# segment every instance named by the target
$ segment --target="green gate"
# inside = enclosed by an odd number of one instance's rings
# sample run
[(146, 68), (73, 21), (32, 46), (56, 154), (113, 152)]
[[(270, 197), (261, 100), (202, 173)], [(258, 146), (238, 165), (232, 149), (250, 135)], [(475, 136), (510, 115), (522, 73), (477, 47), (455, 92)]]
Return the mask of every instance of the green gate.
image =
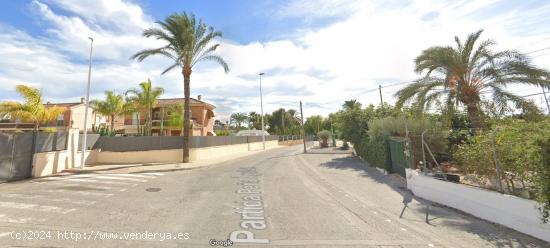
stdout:
[(390, 137), (388, 140), (388, 148), (390, 155), (391, 173), (397, 173), (405, 178), (405, 168), (410, 168), (411, 160), (410, 151), (407, 151), (406, 146), (406, 139), (401, 137)]

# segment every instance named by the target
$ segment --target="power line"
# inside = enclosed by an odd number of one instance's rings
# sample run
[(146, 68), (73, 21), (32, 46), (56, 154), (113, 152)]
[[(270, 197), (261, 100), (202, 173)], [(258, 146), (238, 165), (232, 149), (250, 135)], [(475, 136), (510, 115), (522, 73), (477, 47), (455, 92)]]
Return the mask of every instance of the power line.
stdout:
[(539, 95), (545, 94), (543, 93), (533, 93), (535, 94), (531, 94), (522, 96), (520, 96), (524, 98), (527, 97)]
[(547, 40), (550, 40), (550, 37), (546, 37), (548, 38), (544, 38), (540, 40), (533, 42), (532, 42), (528, 44), (518, 46), (514, 49), (519, 49), (519, 48), (528, 46), (540, 43)]
[(526, 53), (524, 54), (530, 54), (546, 50), (550, 49), (550, 47), (547, 47), (540, 49)]
[[(337, 102), (339, 102), (346, 99), (352, 99), (363, 95), (369, 93), (376, 91), (378, 91), (380, 88), (378, 87), (370, 89), (361, 92), (355, 95), (344, 97), (346, 98), (340, 98), (336, 100), (331, 101), (322, 103), (317, 104), (319, 105), (324, 105), (331, 104)], [(385, 85), (382, 85), (381, 88), (385, 88), (387, 88), (405, 84), (408, 84), (415, 81), (416, 80), (409, 80), (407, 81), (403, 81)]]
[(545, 53), (534, 56), (530, 57), (532, 58), (535, 58), (547, 55), (550, 55), (550, 51), (549, 53)]
[(378, 86), (377, 88), (367, 90), (360, 93), (356, 95), (350, 96), (343, 98), (338, 99), (336, 100), (323, 103), (319, 104), (320, 105), (324, 105), (333, 103), (341, 101), (345, 99), (348, 99), (357, 97), (365, 94), (368, 93), (379, 90)]

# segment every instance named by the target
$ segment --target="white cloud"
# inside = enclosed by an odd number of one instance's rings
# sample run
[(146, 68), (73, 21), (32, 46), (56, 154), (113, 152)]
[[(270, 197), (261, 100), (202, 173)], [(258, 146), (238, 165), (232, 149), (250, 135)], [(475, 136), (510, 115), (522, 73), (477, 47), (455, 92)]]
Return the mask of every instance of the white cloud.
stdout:
[[(510, 27), (517, 29), (521, 22), (536, 24), (535, 19), (548, 12), (550, 4), (528, 11), (509, 11), (479, 19), (475, 14), (499, 1), (464, 1), (448, 2), (421, 0), (404, 3), (397, 1), (343, 1), (290, 1), (282, 7), (274, 18), (311, 18), (338, 17), (339, 21), (317, 30), (297, 30), (300, 38), (292, 40), (277, 40), (261, 43), (240, 44), (224, 39), (219, 53), (230, 63), (231, 71), (228, 75), (211, 63), (195, 68), (192, 77), (192, 95), (203, 94), (204, 99), (218, 105), (218, 117), (225, 118), (233, 111), (259, 111), (258, 72), (267, 72), (263, 79), (265, 111), (270, 112), (279, 107), (296, 108), (301, 99), (307, 106), (322, 105), (304, 109), (306, 114), (325, 114), (337, 110), (345, 98), (356, 98), (364, 104), (379, 103), (378, 92), (362, 93), (367, 90), (377, 88), (379, 84), (389, 84), (416, 78), (413, 69), (413, 59), (424, 49), (431, 46), (452, 44), (454, 35), (462, 37), (481, 28), (486, 28), (483, 38), (494, 38), (502, 48), (517, 48), (526, 52), (550, 45), (550, 41), (531, 44), (548, 36), (550, 28), (537, 26), (541, 31), (524, 36), (511, 32)], [(153, 58), (140, 63), (127, 59), (136, 51), (159, 46), (158, 41), (141, 38), (142, 29), (153, 26), (153, 18), (145, 13), (137, 4), (118, 0), (83, 1), (52, 0), (34, 1), (31, 6), (47, 25), (48, 37), (33, 37), (12, 28), (0, 26), (0, 55), (4, 58), (0, 63), (0, 89), (4, 92), (0, 97), (13, 99), (13, 86), (18, 83), (27, 83), (42, 87), (49, 101), (76, 101), (83, 95), (87, 76), (88, 36), (94, 36), (94, 65), (92, 73), (93, 97), (101, 97), (102, 91), (113, 89), (121, 93), (147, 78), (165, 88), (169, 97), (183, 95), (182, 78), (177, 69), (161, 77), (161, 73), (171, 62), (161, 58)], [(384, 101), (393, 102), (392, 94), (400, 87), (383, 88)], [(550, 56), (539, 56), (534, 61), (541, 66), (550, 67)], [(55, 13), (53, 5), (64, 10), (65, 14)], [(522, 88), (527, 95), (536, 90)], [(429, 13), (434, 17), (423, 20), (423, 16)]]
[(274, 11), (277, 18), (289, 18), (287, 17), (296, 18), (311, 19), (327, 17), (331, 17), (351, 14), (359, 7), (360, 1), (356, 0), (326, 0), (322, 1), (310, 0), (293, 0), (289, 1), (285, 1), (282, 6)]

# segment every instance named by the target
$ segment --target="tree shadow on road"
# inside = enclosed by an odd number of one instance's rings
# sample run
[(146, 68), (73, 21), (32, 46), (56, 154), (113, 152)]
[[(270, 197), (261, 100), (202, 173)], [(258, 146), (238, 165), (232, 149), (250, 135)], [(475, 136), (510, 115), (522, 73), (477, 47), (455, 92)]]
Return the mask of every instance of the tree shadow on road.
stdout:
[(327, 162), (320, 164), (321, 167), (333, 169), (350, 170), (360, 172), (362, 177), (367, 177), (378, 183), (385, 184), (402, 196), (403, 209), (397, 215), (403, 217), (413, 201), (420, 204), (415, 210), (423, 213), (427, 213), (424, 224), (417, 219), (404, 219), (408, 221), (414, 221), (419, 224), (430, 225), (437, 228), (456, 229), (467, 232), (479, 237), (488, 242), (491, 246), (502, 247), (550, 247), (550, 243), (529, 236), (500, 225), (489, 222), (455, 209), (432, 202), (415, 196), (411, 191), (406, 188), (406, 179), (394, 174), (386, 175), (375, 168), (368, 165), (368, 163), (352, 156), (347, 156), (343, 157), (336, 157)]
[(352, 154), (352, 150), (350, 149), (343, 149), (340, 147), (329, 147), (323, 148), (317, 147), (313, 147), (307, 150), (307, 154)]

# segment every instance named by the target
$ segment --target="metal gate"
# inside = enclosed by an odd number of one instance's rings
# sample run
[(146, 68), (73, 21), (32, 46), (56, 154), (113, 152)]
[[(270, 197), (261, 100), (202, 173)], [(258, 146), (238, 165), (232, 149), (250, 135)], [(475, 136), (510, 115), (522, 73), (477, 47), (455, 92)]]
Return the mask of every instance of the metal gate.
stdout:
[(33, 146), (34, 132), (12, 132), (6, 133), (2, 133), (0, 133), (0, 183), (28, 178), (31, 176), (32, 166)]
[(411, 161), (411, 157), (409, 152), (406, 147), (406, 139), (399, 137), (392, 137), (388, 139), (388, 144), (390, 153), (391, 163), (391, 169), (393, 173), (397, 173), (405, 178), (405, 168), (409, 168)]

